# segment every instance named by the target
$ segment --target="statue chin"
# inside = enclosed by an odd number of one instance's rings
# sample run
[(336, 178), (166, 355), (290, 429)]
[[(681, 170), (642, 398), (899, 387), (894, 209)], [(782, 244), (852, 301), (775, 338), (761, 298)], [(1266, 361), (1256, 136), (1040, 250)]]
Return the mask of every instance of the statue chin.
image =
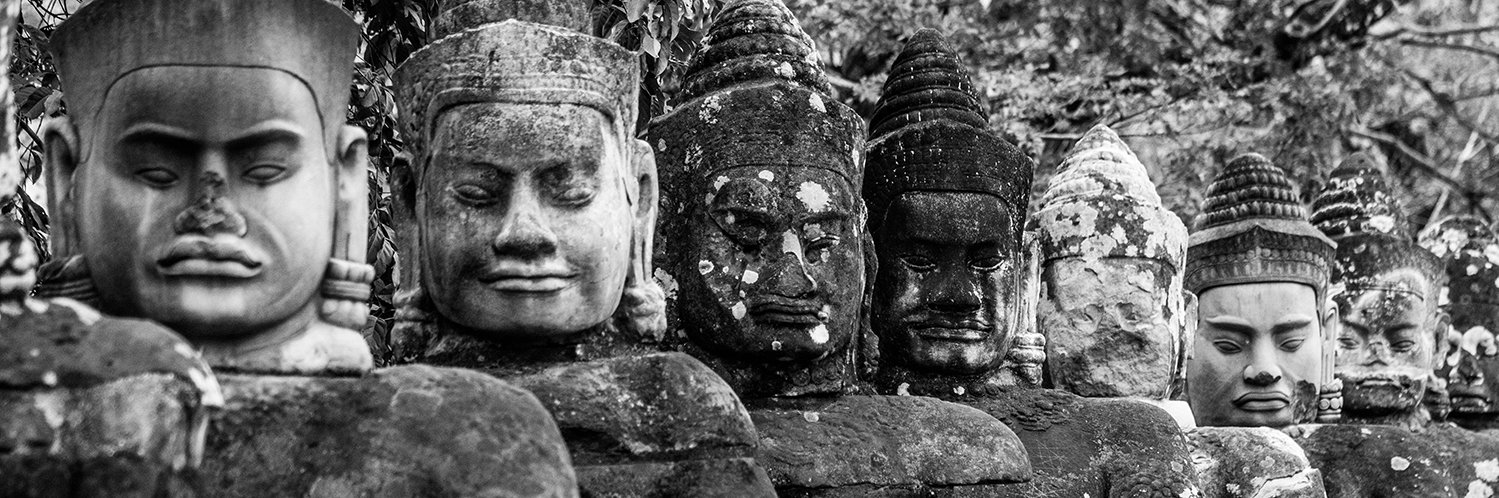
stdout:
[(1344, 384), (1343, 396), (1344, 410), (1367, 415), (1387, 415), (1410, 410), (1420, 404), (1425, 388), (1425, 381), (1406, 374), (1396, 373), (1373, 372), (1371, 373), (1338, 373)]

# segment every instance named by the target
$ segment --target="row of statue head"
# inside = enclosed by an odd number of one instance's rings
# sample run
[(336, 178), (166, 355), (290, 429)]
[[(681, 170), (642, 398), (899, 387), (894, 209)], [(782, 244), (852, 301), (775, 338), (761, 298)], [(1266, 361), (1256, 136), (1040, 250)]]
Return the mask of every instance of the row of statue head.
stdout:
[[(739, 0), (724, 6), (693, 59), (671, 112), (652, 121), (644, 140), (636, 140), (639, 63), (629, 50), (579, 31), (580, 15), (564, 8), (538, 15), (562, 26), (510, 19), (515, 14), (469, 1), (443, 10), (434, 23), (439, 37), (408, 60), (395, 75), (403, 134), (410, 145), (405, 163), (396, 168), (392, 187), (402, 266), (399, 316), (408, 354), (435, 362), (494, 364), (617, 354), (643, 343), (676, 341), (711, 365), (745, 397), (839, 394), (868, 379), (880, 393), (982, 393), (1003, 386), (1051, 385), (1093, 396), (1165, 397), (1182, 378), (1200, 425), (1284, 425), (1328, 416), (1339, 409), (1331, 346), (1337, 316), (1331, 280), (1376, 297), (1342, 293), (1348, 364), (1362, 343), (1380, 354), (1390, 340), (1348, 336), (1392, 327), (1400, 309), (1385, 304), (1419, 301), (1422, 331), (1441, 320), (1429, 306), (1439, 282), (1418, 280), (1429, 261), (1366, 233), (1384, 221), (1342, 222), (1345, 254), (1311, 223), (1284, 171), (1252, 153), (1229, 162), (1210, 189), (1198, 230), (1188, 239), (1182, 222), (1162, 206), (1141, 162), (1111, 129), (1089, 130), (1053, 178), (1034, 216), (1026, 216), (1033, 164), (1019, 149), (988, 131), (986, 116), (963, 63), (939, 33), (917, 32), (895, 61), (868, 129), (853, 110), (833, 98), (815, 48), (786, 7), (775, 0)], [(153, 318), (188, 336), (217, 367), (261, 372), (359, 372), (372, 360), (353, 328), (363, 320), (371, 269), (362, 263), (366, 219), (363, 135), (340, 123), (358, 28), (343, 11), (319, 0), (91, 3), (69, 19), (53, 40), (72, 118), (51, 121), (46, 132), (60, 259), (45, 271), (39, 292), (94, 299), (107, 313)], [(1441, 357), (1438, 344), (1405, 363), (1413, 369)], [(1350, 367), (1345, 376), (1359, 388), (1382, 386)], [(668, 334), (663, 293), (678, 333)], [(159, 43), (165, 32), (194, 41)]]

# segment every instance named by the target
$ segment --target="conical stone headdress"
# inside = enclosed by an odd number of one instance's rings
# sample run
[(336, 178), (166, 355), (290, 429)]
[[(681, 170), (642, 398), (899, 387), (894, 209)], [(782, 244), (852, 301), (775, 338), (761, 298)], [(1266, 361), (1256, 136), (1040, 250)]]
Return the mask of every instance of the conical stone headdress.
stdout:
[[(738, 167), (769, 165), (814, 168), (830, 171), (850, 182), (851, 190), (861, 184), (863, 169), (857, 155), (862, 147), (863, 121), (854, 111), (833, 98), (811, 41), (786, 7), (776, 0), (741, 0), (727, 5), (704, 38), (704, 47), (691, 59), (676, 109), (652, 123), (648, 141), (655, 148), (663, 186), (682, 186), (677, 192), (712, 192), (712, 188), (696, 184), (717, 172)], [(663, 188), (663, 212), (679, 212), (667, 205), (686, 201)]]
[(1175, 214), (1164, 208), (1143, 164), (1115, 132), (1101, 123), (1088, 131), (1071, 150), (1043, 195), (1041, 206), (1034, 217), (1043, 258), (1049, 260), (1066, 257), (1138, 257), (1164, 261), (1181, 271), (1186, 250), (1187, 228)]
[(1471, 216), (1452, 216), (1421, 232), (1418, 242), (1445, 263), (1445, 272), (1449, 280), (1446, 303), (1450, 303), (1453, 325), (1461, 331), (1475, 326), (1483, 326), (1491, 330), (1499, 330), (1499, 314), (1494, 313), (1499, 306), (1499, 236), (1481, 219)]
[(967, 70), (941, 34), (932, 29), (923, 29), (915, 34), (895, 60), (872, 119), (863, 193), (870, 210), (870, 224), (877, 227), (883, 222), (886, 209), (901, 194), (912, 191), (943, 191), (980, 193), (997, 196), (1010, 208), (1015, 241), (1020, 241), (1034, 167), (1033, 161), (1013, 145), (985, 130), (988, 118), (982, 111)]
[(1336, 244), (1315, 228), (1308, 220), (1306, 210), (1299, 202), (1295, 187), (1284, 171), (1260, 155), (1251, 153), (1234, 158), (1209, 187), (1196, 232), (1189, 236), (1185, 280), (1188, 290), (1198, 293), (1215, 286), (1262, 282), (1290, 282), (1306, 284), (1316, 289), (1319, 299), (1325, 298)]
[(1412, 269), (1432, 278), (1435, 287), (1444, 286), (1446, 279), (1441, 262), (1430, 252), (1413, 241), (1406, 227), (1403, 208), (1394, 196), (1376, 159), (1364, 152), (1346, 158), (1332, 173), (1325, 189), (1314, 199), (1311, 220), (1320, 230), (1338, 243), (1331, 282), (1342, 283), (1350, 291), (1384, 290), (1424, 293), (1421, 289), (1397, 288), (1379, 278), (1394, 269)]

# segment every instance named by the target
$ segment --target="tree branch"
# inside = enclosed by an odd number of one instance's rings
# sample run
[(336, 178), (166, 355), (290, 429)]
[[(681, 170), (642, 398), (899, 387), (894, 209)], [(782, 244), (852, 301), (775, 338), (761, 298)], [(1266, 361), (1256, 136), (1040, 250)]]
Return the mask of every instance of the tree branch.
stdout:
[(1436, 29), (1409, 25), (1402, 25), (1390, 31), (1374, 36), (1374, 40), (1384, 40), (1404, 36), (1416, 36), (1437, 37), (1454, 36), (1487, 32), (1492, 31), (1499, 31), (1499, 25), (1478, 25)]
[(1408, 38), (1402, 38), (1397, 41), (1404, 45), (1431, 48), (1446, 49), (1470, 52), (1483, 55), (1497, 59), (1499, 59), (1499, 50), (1486, 47), (1477, 46)]
[(1351, 125), (1344, 128), (1349, 133), (1386, 144), (1395, 148), (1414, 162), (1417, 167), (1436, 179), (1446, 184), (1451, 188), (1470, 198), (1481, 198), (1486, 196), (1482, 193), (1471, 189), (1458, 180), (1451, 177), (1440, 170), (1432, 159), (1389, 134), (1371, 130), (1357, 126)]

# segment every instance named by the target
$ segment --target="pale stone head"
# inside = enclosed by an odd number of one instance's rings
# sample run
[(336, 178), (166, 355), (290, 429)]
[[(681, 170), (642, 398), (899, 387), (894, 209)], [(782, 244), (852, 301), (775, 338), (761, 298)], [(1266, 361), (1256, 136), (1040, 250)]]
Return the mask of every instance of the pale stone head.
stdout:
[(1199, 296), (1198, 328), (1187, 370), (1187, 397), (1199, 426), (1282, 426), (1313, 421), (1321, 409), (1334, 410), (1334, 400), (1318, 398), (1332, 378), (1331, 337), (1337, 320), (1327, 297), (1334, 244), (1312, 226), (1285, 173), (1259, 155), (1249, 154), (1233, 159), (1210, 187), (1198, 229), (1189, 239), (1184, 285)]
[[(314, 0), (276, 0), (264, 2), (148, 2), (98, 1), (85, 6), (60, 27), (52, 43), (72, 117), (49, 123), (45, 135), (62, 224), (60, 253), (78, 252), (87, 263), (105, 312), (161, 321), (197, 343), (232, 342), (257, 349), (285, 342), (323, 324), (319, 311), (320, 287), (332, 258), (352, 252), (363, 255), (363, 223), (348, 227), (348, 219), (363, 219), (362, 207), (367, 163), (363, 131), (342, 124), (358, 26), (337, 7)], [(357, 243), (334, 235), (359, 230)], [(368, 352), (357, 346), (367, 367)]]
[(1047, 369), (1054, 386), (1087, 396), (1134, 396), (1164, 398), (1181, 371), (1186, 327), (1186, 304), (1192, 299), (1182, 289), (1182, 269), (1185, 254), (1186, 228), (1175, 214), (1163, 208), (1143, 165), (1122, 140), (1106, 125), (1099, 125), (1088, 132), (1071, 151), (1045, 193), (1040, 210), (1033, 217), (1040, 243), (1042, 295), (1038, 315), (1041, 331), (1047, 338)]

